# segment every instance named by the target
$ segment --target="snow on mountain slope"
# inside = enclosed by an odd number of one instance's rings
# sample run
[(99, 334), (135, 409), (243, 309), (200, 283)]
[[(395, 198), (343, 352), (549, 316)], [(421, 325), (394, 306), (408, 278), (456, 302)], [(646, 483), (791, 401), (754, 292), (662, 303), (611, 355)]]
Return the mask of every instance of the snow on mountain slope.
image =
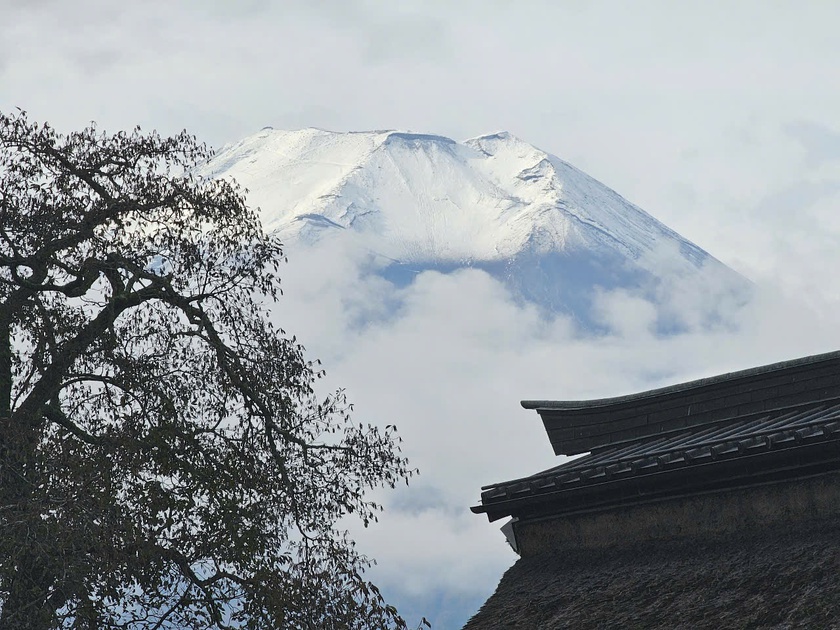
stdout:
[(413, 275), (428, 268), (446, 272), (465, 266), (482, 268), (503, 281), (518, 295), (552, 310), (585, 311), (593, 287), (651, 286), (660, 281), (664, 269), (681, 276), (712, 267), (735, 283), (747, 283), (716, 260), (607, 187), (563, 161), (505, 132), (477, 137), (460, 143), (441, 136), (394, 131), (337, 133), (311, 128), (294, 131), (264, 130), (225, 148), (199, 171), (204, 176), (234, 178), (248, 190), (249, 203), (260, 207), (265, 229), (279, 233), (286, 244), (313, 243), (331, 235), (352, 234), (369, 250), (391, 262), (382, 275), (398, 283), (410, 282)]
[(204, 175), (233, 177), (250, 190), (249, 201), (261, 207), (265, 228), (314, 240), (323, 229), (342, 228), (375, 233), (382, 254), (404, 262), (496, 260), (510, 257), (525, 249), (543, 252), (588, 248), (613, 248), (636, 260), (664, 239), (680, 242), (688, 258), (697, 263), (706, 257), (704, 253), (610, 189), (566, 163), (504, 132), (458, 143), (445, 137), (389, 131), (335, 133), (311, 128), (297, 131), (264, 130), (222, 150), (203, 170)]

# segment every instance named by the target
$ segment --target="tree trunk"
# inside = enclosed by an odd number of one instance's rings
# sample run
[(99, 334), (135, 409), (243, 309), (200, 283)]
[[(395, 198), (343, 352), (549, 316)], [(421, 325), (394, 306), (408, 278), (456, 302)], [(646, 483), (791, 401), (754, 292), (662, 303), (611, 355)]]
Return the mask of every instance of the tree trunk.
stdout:
[(48, 553), (50, 542), (39, 535), (40, 515), (30, 501), (38, 436), (36, 423), (23, 423), (13, 420), (11, 410), (12, 376), (12, 354), (9, 303), (3, 305), (0, 317), (0, 555), (0, 587), (7, 592), (0, 614), (0, 630), (48, 630), (52, 625), (55, 613), (47, 603), (52, 582), (43, 553)]
[(50, 574), (48, 558), (55, 541), (47, 540), (43, 533), (39, 506), (31, 502), (31, 490), (33, 486), (35, 451), (37, 444), (37, 431), (31, 427), (21, 427), (7, 416), (0, 418), (0, 587), (8, 591), (0, 615), (0, 630), (46, 630), (53, 626), (54, 612), (47, 603), (54, 580)]

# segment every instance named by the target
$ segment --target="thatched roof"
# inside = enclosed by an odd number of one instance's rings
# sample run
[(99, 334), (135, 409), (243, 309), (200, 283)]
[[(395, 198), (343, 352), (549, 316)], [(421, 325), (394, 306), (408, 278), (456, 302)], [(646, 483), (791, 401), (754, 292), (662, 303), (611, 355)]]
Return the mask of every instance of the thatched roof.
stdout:
[(609, 549), (546, 553), (520, 559), (504, 576), (495, 593), (466, 625), (465, 630), (592, 628), (840, 628), (840, 519), (799, 526), (760, 530), (720, 539), (693, 539), (681, 542), (653, 543)]

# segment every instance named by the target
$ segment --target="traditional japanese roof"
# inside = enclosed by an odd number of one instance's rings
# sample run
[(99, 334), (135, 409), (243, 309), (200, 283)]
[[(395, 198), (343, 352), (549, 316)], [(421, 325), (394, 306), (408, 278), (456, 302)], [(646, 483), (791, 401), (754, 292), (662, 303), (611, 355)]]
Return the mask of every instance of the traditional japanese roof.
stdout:
[(840, 351), (709, 378), (623, 397), (590, 401), (525, 401), (522, 406), (538, 411), (557, 455), (581, 455), (537, 474), (484, 487), (480, 505), (471, 509), (493, 520), (513, 516), (503, 531), (521, 556), (465, 630), (588, 628), (650, 628), (839, 627), (840, 612), (840, 442)]
[(523, 407), (539, 412), (556, 454), (590, 453), (529, 477), (485, 486), (475, 513), (486, 513), (491, 521), (510, 515), (522, 518), (552, 515), (650, 500), (681, 493), (730, 488), (810, 475), (840, 469), (840, 351), (737, 372), (622, 397), (588, 401), (523, 401)]

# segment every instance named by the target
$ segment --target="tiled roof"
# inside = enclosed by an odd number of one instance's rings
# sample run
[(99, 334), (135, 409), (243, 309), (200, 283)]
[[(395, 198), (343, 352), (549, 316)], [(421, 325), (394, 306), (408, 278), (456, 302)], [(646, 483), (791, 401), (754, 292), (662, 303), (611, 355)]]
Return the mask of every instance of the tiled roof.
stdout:
[(542, 419), (555, 453), (570, 455), (591, 451), (602, 446), (654, 436), (659, 434), (803, 404), (840, 398), (840, 352), (833, 352), (731, 373), (621, 397), (587, 401), (523, 401), (523, 407), (537, 410)]
[[(593, 440), (592, 452), (535, 475), (483, 487), (480, 506), (471, 508), (475, 513), (486, 513), (491, 521), (506, 516), (534, 516), (572, 512), (601, 506), (643, 501), (674, 494), (753, 484), (783, 478), (797, 477), (840, 468), (840, 352), (697, 382), (622, 399), (612, 405), (606, 400), (587, 408), (587, 422), (596, 427), (602, 443)], [(640, 406), (646, 419), (659, 418), (655, 427), (647, 422), (632, 429), (611, 427), (591, 411), (596, 408), (607, 418), (614, 418), (617, 408), (624, 417), (638, 421)], [(563, 403), (542, 403), (537, 410), (563, 410)], [(731, 401), (728, 406), (719, 404), (714, 392)], [(650, 404), (652, 400), (664, 406), (658, 409)], [(694, 404), (696, 413), (684, 413)], [(554, 415), (553, 423), (564, 418)], [(751, 383), (756, 389), (744, 388)]]

